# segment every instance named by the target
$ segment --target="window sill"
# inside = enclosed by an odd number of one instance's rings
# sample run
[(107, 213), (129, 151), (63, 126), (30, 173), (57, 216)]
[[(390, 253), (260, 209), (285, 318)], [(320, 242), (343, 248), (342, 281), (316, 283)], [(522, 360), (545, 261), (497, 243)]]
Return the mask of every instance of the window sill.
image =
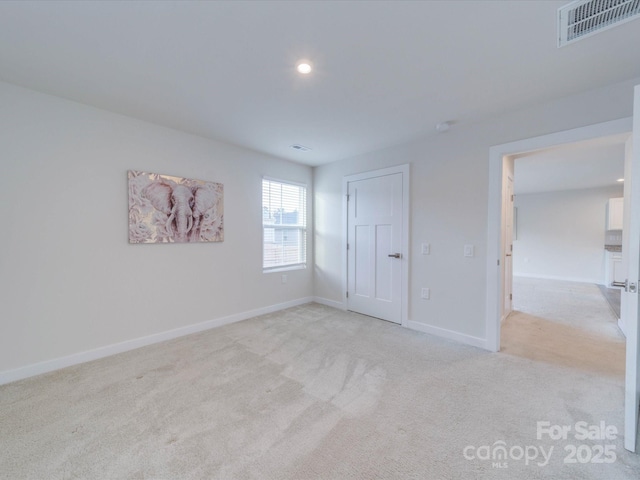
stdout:
[(282, 272), (286, 271), (301, 270), (306, 269), (306, 265), (300, 264), (298, 265), (286, 266), (270, 268), (268, 269), (263, 269), (263, 274)]

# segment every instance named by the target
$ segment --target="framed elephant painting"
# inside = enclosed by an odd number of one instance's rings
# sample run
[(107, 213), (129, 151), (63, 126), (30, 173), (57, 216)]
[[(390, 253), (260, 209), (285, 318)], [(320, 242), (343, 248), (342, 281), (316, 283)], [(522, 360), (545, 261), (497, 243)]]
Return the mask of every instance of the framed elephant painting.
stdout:
[(175, 243), (198, 242), (220, 242), (224, 240), (223, 217), (223, 184), (137, 171), (128, 171), (129, 203), (129, 243)]

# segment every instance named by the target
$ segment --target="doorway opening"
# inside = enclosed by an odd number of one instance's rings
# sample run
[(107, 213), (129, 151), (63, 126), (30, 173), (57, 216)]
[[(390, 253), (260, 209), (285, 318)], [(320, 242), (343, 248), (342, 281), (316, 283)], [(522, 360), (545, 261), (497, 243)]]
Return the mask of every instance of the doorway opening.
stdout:
[[(505, 288), (505, 265), (504, 258), (508, 248), (505, 242), (504, 226), (505, 178), (509, 176), (514, 177), (515, 156), (524, 155), (528, 152), (537, 152), (569, 144), (605, 137), (628, 134), (632, 129), (632, 122), (631, 118), (617, 120), (542, 136), (491, 147), (490, 151), (489, 204), (487, 258), (487, 299), (486, 322), (486, 347), (491, 351), (500, 351), (500, 326), (505, 317)], [(514, 218), (514, 232), (518, 237), (518, 217), (517, 212)]]
[(613, 207), (623, 200), (623, 183), (618, 181), (624, 177), (625, 144), (630, 134), (618, 134), (509, 156), (505, 161), (504, 224), (505, 251), (504, 260), (504, 275), (505, 303), (501, 328), (501, 351), (517, 356), (581, 369), (592, 373), (623, 377), (625, 362), (625, 338), (618, 326), (619, 314), (615, 314), (602, 292), (610, 292), (611, 299), (618, 293), (618, 312), (620, 299), (619, 291), (607, 271), (613, 255), (620, 256), (622, 244), (622, 215), (607, 215), (607, 205)]

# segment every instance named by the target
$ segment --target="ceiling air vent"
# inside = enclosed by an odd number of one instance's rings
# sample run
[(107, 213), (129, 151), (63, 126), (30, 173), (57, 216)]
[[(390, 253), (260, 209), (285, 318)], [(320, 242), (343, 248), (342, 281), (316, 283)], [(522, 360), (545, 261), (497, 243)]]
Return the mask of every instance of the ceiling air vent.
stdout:
[(312, 150), (311, 149), (311, 148), (298, 144), (294, 144), (290, 146), (290, 147), (299, 151), (304, 151), (304, 152)]
[(640, 0), (576, 0), (558, 9), (558, 48), (604, 30), (636, 18), (640, 17)]

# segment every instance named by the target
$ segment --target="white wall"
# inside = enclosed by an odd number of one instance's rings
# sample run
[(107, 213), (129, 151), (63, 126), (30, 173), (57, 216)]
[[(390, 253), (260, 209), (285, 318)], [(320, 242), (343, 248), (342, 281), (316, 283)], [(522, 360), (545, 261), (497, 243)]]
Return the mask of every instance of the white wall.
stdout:
[[(630, 116), (632, 112), (633, 87), (640, 79), (636, 79), (498, 117), (475, 123), (465, 123), (464, 111), (451, 114), (460, 121), (447, 133), (430, 135), (409, 143), (359, 156), (316, 168), (314, 172), (316, 225), (316, 295), (337, 302), (343, 302), (341, 283), (342, 261), (341, 248), (342, 217), (341, 181), (343, 176), (393, 165), (409, 163), (411, 168), (410, 261), (410, 294), (409, 320), (420, 323), (446, 334), (453, 332), (455, 337), (466, 336), (471, 343), (478, 344), (486, 338), (485, 327), (487, 248), (489, 150), (491, 146)], [(475, 244), (477, 256), (468, 259), (463, 256), (463, 244)], [(419, 247), (421, 242), (430, 242), (432, 255), (420, 256)], [(422, 300), (419, 295), (420, 287), (431, 287), (431, 300)]]
[[(262, 274), (261, 227), (261, 179), (263, 175), (309, 184), (311, 206), (312, 169), (223, 143), (216, 142), (0, 82), (0, 149), (3, 169), (0, 178), (0, 216), (4, 227), (0, 242), (0, 373), (133, 339), (313, 296), (313, 268), (288, 272), (288, 284), (282, 285), (279, 274)], [(224, 183), (225, 237), (224, 243), (172, 244), (128, 244), (127, 169), (134, 169)], [(312, 239), (307, 250), (312, 253)]]
[[(342, 179), (345, 175), (406, 163), (411, 165), (410, 307), (409, 320), (480, 340), (485, 338), (488, 159), (490, 146), (632, 115), (632, 88), (637, 79), (477, 123), (465, 123), (463, 112), (458, 114), (459, 123), (448, 132), (312, 169), (220, 142), (216, 142), (0, 82), (0, 148), (3, 170), (0, 180), (0, 216), (5, 226), (0, 242), (0, 375), (29, 365), (283, 303), (316, 296), (338, 303), (342, 302)], [(127, 241), (127, 172), (129, 168), (220, 182), (225, 185), (225, 243), (214, 244), (130, 245)], [(288, 284), (282, 285), (279, 274), (263, 275), (261, 269), (260, 180), (263, 175), (314, 184), (315, 237), (315, 269), (290, 272)], [(463, 244), (476, 244), (475, 258), (463, 258)], [(431, 300), (420, 300), (418, 290), (423, 286), (431, 287)], [(431, 256), (418, 255), (422, 241), (431, 243)]]
[(514, 275), (556, 279), (605, 284), (605, 215), (608, 198), (623, 197), (623, 186), (612, 187), (525, 194), (516, 195), (515, 204), (518, 211), (517, 230), (518, 238), (513, 243)]

